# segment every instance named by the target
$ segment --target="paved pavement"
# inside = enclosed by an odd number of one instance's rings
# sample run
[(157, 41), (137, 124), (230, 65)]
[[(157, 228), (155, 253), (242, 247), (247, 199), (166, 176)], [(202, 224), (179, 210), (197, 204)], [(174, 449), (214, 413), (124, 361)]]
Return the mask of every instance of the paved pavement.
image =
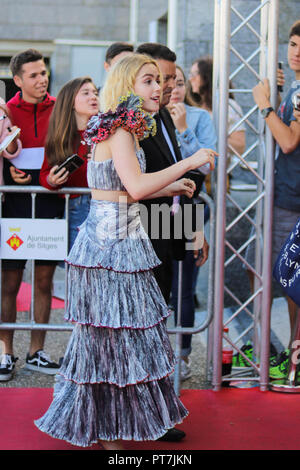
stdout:
[[(16, 330), (14, 343), (15, 347), (15, 354), (19, 359), (16, 366), (16, 371), (13, 379), (8, 382), (0, 382), (0, 387), (52, 387), (54, 382), (54, 377), (36, 372), (29, 371), (25, 367), (25, 358), (28, 347), (30, 336), (30, 331)], [(209, 386), (206, 381), (206, 350), (199, 336), (193, 337), (193, 350), (192, 354), (193, 376), (182, 384), (182, 388), (190, 388), (195, 389), (208, 388)], [(45, 349), (50, 355), (53, 360), (57, 361), (63, 356), (71, 332), (61, 331), (48, 331), (46, 337)], [(63, 323), (63, 310), (53, 310), (51, 316), (51, 323)], [(18, 322), (22, 322), (26, 321), (26, 313), (21, 312), (18, 316)], [(171, 335), (171, 341), (174, 342), (174, 335)]]
[[(19, 359), (17, 363), (15, 376), (10, 382), (0, 382), (0, 387), (52, 387), (54, 382), (54, 377), (39, 373), (26, 370), (25, 365), (25, 358), (28, 347), (30, 336), (30, 331), (17, 330), (15, 333), (15, 354)], [(191, 357), (193, 374), (191, 378), (181, 383), (183, 389), (206, 389), (211, 387), (210, 383), (207, 379), (207, 330), (193, 336)], [(272, 341), (279, 351), (283, 349), (287, 346), (289, 339), (288, 317), (285, 299), (279, 298), (273, 302), (272, 317), (272, 330), (271, 335)], [(63, 356), (70, 335), (70, 331), (49, 331), (46, 336), (45, 351), (50, 354), (53, 360), (58, 361)], [(233, 340), (238, 337), (245, 326), (238, 320), (231, 323), (230, 330), (230, 335)], [(51, 322), (60, 324), (63, 323), (63, 310), (53, 310), (51, 314)], [(199, 310), (196, 314), (196, 324), (202, 323), (207, 312)], [(21, 311), (18, 315), (18, 322), (22, 322), (26, 321), (27, 313)], [(230, 309), (226, 309), (224, 313), (225, 317), (231, 313)], [(175, 339), (174, 335), (169, 335), (172, 343)]]
[[(28, 331), (15, 331), (15, 354), (19, 359), (16, 368), (16, 373), (14, 379), (7, 383), (0, 383), (0, 387), (52, 387), (54, 378), (43, 374), (27, 371), (24, 367), (30, 332)], [(192, 343), (192, 370), (193, 374), (191, 378), (182, 383), (182, 388), (190, 388), (195, 389), (210, 388), (210, 384), (207, 378), (207, 331), (194, 335)], [(286, 303), (282, 297), (274, 300), (272, 309), (271, 326), (271, 340), (279, 352), (288, 346), (290, 332), (289, 329), (289, 322)], [(53, 359), (58, 361), (63, 355), (71, 332), (56, 331), (58, 332), (48, 332), (46, 338), (45, 351), (50, 354)], [(196, 314), (196, 324), (201, 324), (206, 314), (208, 285), (208, 262), (200, 270), (197, 283), (197, 295), (200, 302), (200, 307)], [(247, 320), (247, 315), (239, 314), (238, 318), (230, 323), (230, 337), (235, 341), (248, 325)], [(57, 268), (55, 279), (54, 293), (59, 296), (64, 296), (64, 289), (63, 285), (64, 273), (63, 269)], [(53, 310), (51, 316), (51, 322), (63, 323), (63, 310)], [(238, 195), (241, 204), (244, 208), (249, 202), (249, 193), (241, 191)], [(232, 315), (234, 309), (226, 308), (224, 312), (224, 317), (227, 318)], [(18, 313), (18, 321), (22, 322), (26, 320), (26, 313)], [(27, 282), (30, 278), (30, 274), (25, 272), (25, 281), (27, 276)], [(174, 342), (174, 335), (171, 335), (171, 342)], [(208, 240), (209, 240), (209, 233), (205, 233)], [(242, 341), (237, 345), (242, 346)]]

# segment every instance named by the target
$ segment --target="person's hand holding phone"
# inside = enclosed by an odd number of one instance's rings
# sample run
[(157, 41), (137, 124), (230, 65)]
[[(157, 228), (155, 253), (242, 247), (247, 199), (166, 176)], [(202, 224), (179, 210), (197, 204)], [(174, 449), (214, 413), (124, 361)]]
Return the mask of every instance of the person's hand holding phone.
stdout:
[(283, 63), (281, 62), (278, 63), (277, 74), (277, 85), (278, 91), (280, 94), (283, 90), (283, 89), (285, 82), (285, 74), (283, 68)]
[(10, 166), (10, 172), (11, 176), (15, 183), (23, 185), (29, 184), (31, 182), (32, 178), (30, 174), (27, 174), (21, 170), (13, 166)]
[(58, 165), (55, 165), (55, 166), (51, 168), (50, 172), (47, 178), (49, 184), (54, 187), (62, 185), (66, 183), (68, 179), (69, 173), (65, 168), (61, 168), (57, 173)]
[(12, 135), (12, 134), (16, 133), (16, 137), (10, 142), (6, 148), (7, 151), (12, 154), (16, 152), (17, 148), (17, 140), (19, 136), (20, 132), (20, 130), (17, 126), (13, 126), (7, 128), (8, 135)]

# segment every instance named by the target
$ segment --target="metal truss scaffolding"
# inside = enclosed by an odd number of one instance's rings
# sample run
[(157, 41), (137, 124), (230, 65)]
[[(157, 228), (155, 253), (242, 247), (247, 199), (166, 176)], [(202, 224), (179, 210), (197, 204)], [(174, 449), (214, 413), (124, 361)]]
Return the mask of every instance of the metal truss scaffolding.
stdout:
[[(242, 15), (238, 10), (239, 5), (246, 2), (226, 0), (215, 0), (214, 61), (214, 94), (213, 98), (214, 118), (218, 132), (218, 150), (219, 154), (216, 179), (214, 187), (216, 207), (215, 250), (214, 303), (214, 319), (208, 335), (208, 357), (214, 390), (219, 390), (223, 380), (258, 381), (261, 391), (268, 390), (270, 335), (271, 288), (272, 277), (271, 260), (274, 155), (275, 149), (274, 140), (259, 113), (252, 96), (252, 88), (260, 80), (267, 76), (270, 82), (272, 106), (276, 107), (277, 91), (276, 78), (278, 47), (279, 0), (249, 1), (247, 7), (254, 9), (245, 15), (245, 7)], [(246, 149), (242, 155), (232, 149), (234, 156), (228, 163), (228, 127), (229, 95), (231, 91), (246, 102), (239, 122), (234, 127), (231, 132), (243, 124), (246, 128), (247, 140)], [(224, 341), (232, 346), (234, 354), (238, 352), (243, 355), (242, 346), (250, 335), (254, 349), (254, 358), (246, 363), (250, 366), (242, 372), (232, 371), (230, 376), (222, 377), (222, 346)], [(254, 277), (254, 289), (250, 290), (250, 284), (244, 286), (250, 291), (247, 300), (239, 298), (232, 284), (226, 282), (226, 272), (231, 269), (233, 263), (239, 263), (239, 268), (244, 274), (247, 270)], [(227, 192), (227, 180), (236, 168), (243, 166), (256, 182), (249, 185), (245, 183)], [(233, 243), (232, 235), (242, 221), (246, 221), (250, 228), (247, 240)], [(247, 319), (247, 326), (233, 338), (231, 331), (234, 322), (240, 315)], [(237, 81), (241, 73), (244, 77), (242, 82), (252, 86), (230, 90), (231, 80)], [(225, 309), (224, 296), (230, 299), (231, 306), (230, 315), (224, 316)], [(246, 205), (241, 203), (239, 197), (243, 192), (249, 196)], [(246, 253), (253, 246), (253, 261), (248, 260)], [(238, 39), (240, 34), (249, 39), (246, 45)], [(257, 163), (251, 166), (253, 155)], [(229, 332), (224, 334), (224, 327), (229, 327)]]

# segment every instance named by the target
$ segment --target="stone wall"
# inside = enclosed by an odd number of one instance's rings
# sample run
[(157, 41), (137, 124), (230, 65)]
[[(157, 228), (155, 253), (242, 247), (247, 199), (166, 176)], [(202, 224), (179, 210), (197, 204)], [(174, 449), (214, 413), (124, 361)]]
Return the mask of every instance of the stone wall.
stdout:
[(1, 39), (9, 39), (14, 40), (19, 39), (32, 41), (51, 40), (59, 38), (101, 40), (109, 40), (113, 41), (121, 39), (125, 40), (128, 38), (129, 18), (129, 0), (118, 0), (117, 2), (106, 0), (51, 0), (50, 2), (46, 0), (15, 0), (12, 2), (8, 0), (1, 0), (1, 14), (0, 19), (1, 35)]
[[(129, 12), (130, 0), (64, 0), (51, 0), (50, 4), (47, 0), (1, 0), (0, 27), (1, 31), (0, 48), (0, 56), (9, 56), (11, 51), (24, 44), (24, 48), (45, 43), (52, 43), (55, 54), (52, 58), (51, 66), (53, 74), (52, 86), (55, 91), (70, 77), (72, 49), (70, 45), (54, 43), (58, 39), (64, 39), (78, 41), (128, 41), (129, 35)], [(178, 20), (178, 63), (187, 71), (194, 60), (202, 55), (211, 54), (213, 49), (214, 0), (178, 0), (179, 9)], [(138, 42), (148, 41), (149, 35), (149, 23), (167, 16), (168, 0), (139, 0), (139, 19)], [(285, 61), (287, 35), (289, 26), (299, 14), (299, 2), (295, 0), (280, 0), (280, 38), (279, 56), (281, 60)], [(251, 48), (253, 36), (245, 27), (236, 37), (236, 41), (246, 54)], [(233, 0), (232, 4), (244, 15), (253, 10), (255, 6), (259, 4), (258, 0)], [(255, 28), (259, 19), (258, 14), (252, 22)], [(160, 39), (166, 36), (166, 27), (164, 26)], [(237, 86), (243, 86), (243, 78), (239, 78)], [(99, 60), (99, 54), (95, 53), (95, 60)], [(233, 23), (237, 19), (233, 14)]]
[[(74, 57), (74, 47), (68, 42), (57, 42), (58, 39), (81, 41), (129, 41), (129, 10), (130, 0), (52, 0), (15, 0), (1, 0), (0, 27), (1, 31), (0, 48), (0, 56), (7, 58), (16, 47), (35, 47), (35, 45), (52, 44), (53, 51), (50, 62), (51, 70), (51, 92), (56, 95), (60, 88), (79, 68)], [(178, 24), (178, 46), (177, 50), (178, 62), (187, 71), (194, 60), (203, 55), (212, 54), (213, 46), (214, 0), (178, 0), (179, 7)], [(289, 26), (300, 16), (299, 0), (280, 0), (279, 31), (279, 60), (283, 60), (287, 83), (291, 81), (292, 75), (287, 68), (286, 55)], [(139, 0), (139, 20), (138, 43), (149, 41), (149, 24), (154, 21), (165, 18), (168, 6), (168, 0)], [(250, 54), (258, 39), (246, 28), (242, 28), (233, 41), (233, 45), (246, 57)], [(105, 48), (86, 46), (86, 50), (94, 67), (91, 72), (97, 84), (102, 74), (103, 55)], [(247, 282), (246, 272), (240, 270), (240, 263), (230, 269), (229, 284), (236, 286), (237, 295), (241, 298), (246, 294), (244, 287)], [(259, 4), (259, 0), (232, 0), (232, 5), (245, 17)], [(244, 70), (234, 80), (234, 85), (238, 88), (251, 88), (255, 83), (255, 79)], [(231, 238), (233, 244), (247, 239), (250, 226), (244, 222), (239, 224)], [(237, 97), (245, 113), (253, 103), (252, 98), (245, 94)], [(260, 18), (259, 13), (251, 21), (251, 25), (258, 31)], [(238, 59), (231, 53), (231, 71), (238, 65)], [(232, 13), (232, 27), (241, 21)], [(228, 208), (228, 217), (234, 217), (233, 207)], [(160, 38), (166, 37), (166, 30), (164, 25)], [(251, 133), (247, 132), (247, 143), (251, 142)], [(257, 60), (253, 60), (253, 67), (258, 67)], [(244, 178), (250, 177), (244, 172)]]

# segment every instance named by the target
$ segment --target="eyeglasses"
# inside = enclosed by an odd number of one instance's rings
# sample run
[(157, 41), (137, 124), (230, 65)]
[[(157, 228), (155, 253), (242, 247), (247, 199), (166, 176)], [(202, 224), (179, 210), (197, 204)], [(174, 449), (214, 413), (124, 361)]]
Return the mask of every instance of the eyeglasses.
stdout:
[(189, 78), (193, 78), (199, 75), (199, 73), (197, 72), (190, 72), (189, 74)]

